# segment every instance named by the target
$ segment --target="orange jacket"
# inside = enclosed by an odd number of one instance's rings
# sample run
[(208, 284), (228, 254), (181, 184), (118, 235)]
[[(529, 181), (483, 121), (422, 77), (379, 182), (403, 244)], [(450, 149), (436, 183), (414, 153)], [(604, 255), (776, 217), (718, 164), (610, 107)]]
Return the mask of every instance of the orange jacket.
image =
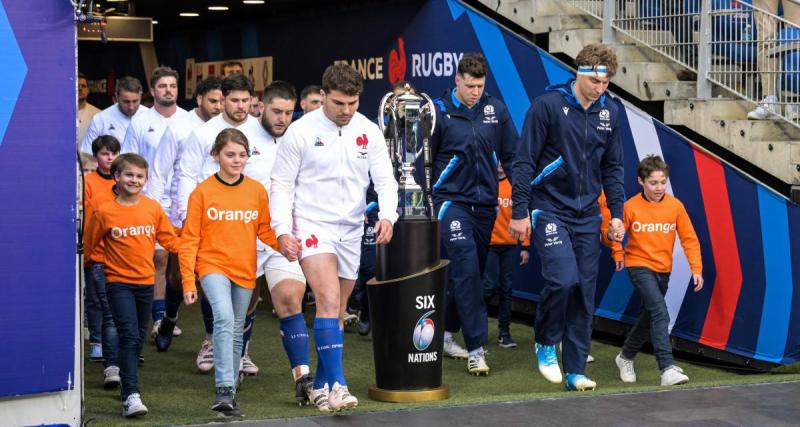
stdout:
[(182, 246), (179, 256), (184, 292), (196, 291), (195, 277), (201, 278), (209, 273), (220, 273), (239, 286), (250, 289), (255, 288), (256, 270), (256, 237), (277, 251), (278, 249), (275, 233), (270, 226), (270, 218), (267, 193), (263, 185), (256, 181), (243, 175), (240, 181), (232, 185), (223, 183), (216, 175), (212, 175), (197, 186), (189, 198), (186, 219), (181, 233)]
[(693, 274), (702, 274), (702, 261), (699, 241), (697, 237), (689, 217), (682, 203), (672, 195), (665, 194), (661, 202), (655, 203), (648, 201), (642, 192), (627, 200), (624, 206), (624, 224), (627, 234), (627, 243), (624, 250), (626, 267), (646, 267), (654, 271), (664, 273), (671, 272), (676, 232), (680, 240)]
[[(492, 232), (491, 245), (515, 245), (519, 242), (513, 238), (508, 230), (512, 211), (512, 187), (507, 177), (500, 179), (498, 187), (498, 211), (496, 221)], [(525, 249), (530, 246), (529, 238), (526, 238), (522, 245)]]
[(109, 200), (113, 200), (116, 196), (113, 188), (115, 184), (115, 180), (110, 176), (105, 176), (98, 172), (94, 172), (87, 175), (84, 180), (84, 234), (83, 238), (84, 252), (84, 264), (99, 263), (103, 263), (103, 246), (102, 241), (95, 247), (92, 253), (86, 251), (88, 243), (86, 230), (90, 227), (89, 223), (92, 218), (94, 207), (103, 203)]
[(155, 281), (155, 269), (153, 261), (156, 241), (172, 252), (177, 252), (179, 247), (178, 241), (171, 224), (159, 203), (144, 196), (139, 196), (139, 202), (132, 206), (121, 205), (114, 199), (96, 205), (86, 233), (88, 243), (85, 249), (90, 254), (102, 241), (106, 281), (143, 285), (153, 285)]

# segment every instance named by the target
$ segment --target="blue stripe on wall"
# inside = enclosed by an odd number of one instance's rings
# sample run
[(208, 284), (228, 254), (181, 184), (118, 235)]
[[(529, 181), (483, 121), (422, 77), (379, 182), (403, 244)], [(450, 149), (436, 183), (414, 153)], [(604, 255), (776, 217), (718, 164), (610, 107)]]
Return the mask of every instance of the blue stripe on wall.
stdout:
[(793, 282), (792, 306), (793, 308), (789, 324), (789, 330), (787, 334), (787, 341), (783, 363), (793, 363), (800, 360), (800, 208), (795, 205), (790, 205), (788, 217), (789, 217), (789, 240), (791, 248)]
[(789, 237), (789, 228), (787, 208), (785, 200), (759, 185), (758, 192), (758, 202), (761, 219), (761, 226), (764, 255), (766, 286), (758, 342), (756, 350), (757, 357), (764, 360), (780, 363), (783, 358), (787, 337), (791, 312), (792, 292), (792, 270)]
[[(732, 169), (727, 169), (725, 173), (734, 228), (738, 241), (747, 241), (746, 245), (739, 245), (739, 258), (743, 276), (748, 278), (746, 285), (741, 287), (739, 298), (727, 342), (727, 349), (750, 357), (754, 355), (758, 340), (765, 292), (764, 253), (762, 249), (762, 224), (757, 207), (759, 197), (758, 186)], [(695, 298), (694, 292), (690, 291), (687, 298)]]
[(241, 42), (242, 56), (245, 58), (258, 57), (258, 31), (254, 25), (247, 25), (241, 28)]
[(508, 48), (505, 43), (502, 32), (497, 24), (472, 11), (468, 10), (467, 12), (490, 69), (494, 75), (494, 79), (508, 108), (509, 112), (518, 134), (521, 133), (525, 115), (531, 104)]
[(623, 271), (619, 271), (614, 273), (610, 282), (600, 303), (596, 309), (594, 314), (615, 320), (620, 320), (625, 312), (629, 302), (634, 293), (633, 287), (627, 272)]
[(550, 85), (565, 83), (575, 76), (574, 72), (566, 66), (557, 60), (548, 53), (538, 48), (536, 48), (547, 76)]

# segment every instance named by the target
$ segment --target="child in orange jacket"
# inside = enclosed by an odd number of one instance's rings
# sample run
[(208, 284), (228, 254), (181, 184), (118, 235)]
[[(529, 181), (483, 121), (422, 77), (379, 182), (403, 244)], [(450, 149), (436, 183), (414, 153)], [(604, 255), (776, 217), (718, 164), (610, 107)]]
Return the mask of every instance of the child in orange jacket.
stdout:
[(511, 198), (512, 188), (502, 166), (498, 164), (499, 183), (498, 188), (498, 211), (491, 238), (490, 245), (483, 276), (484, 296), (487, 301), (497, 292), (499, 298), (498, 311), (498, 345), (503, 348), (514, 348), (518, 346), (512, 338), (510, 332), (511, 307), (512, 303), (512, 279), (519, 266), (527, 264), (530, 255), (529, 251), (530, 243), (528, 238), (520, 244), (508, 231), (509, 222), (511, 218), (512, 203)]
[[(84, 252), (85, 307), (90, 343), (90, 360), (94, 362), (102, 361), (104, 365), (104, 388), (116, 388), (120, 382), (118, 363), (118, 337), (106, 295), (106, 286), (103, 263), (103, 247), (102, 241), (90, 252)], [(96, 165), (95, 171), (85, 176), (84, 183), (84, 231), (90, 228), (94, 207), (117, 197), (113, 189), (115, 182), (111, 169), (112, 163), (120, 152), (120, 142), (112, 135), (101, 135), (92, 142), (93, 159)], [(88, 234), (84, 233), (82, 243), (86, 249)]]
[(618, 271), (625, 265), (633, 285), (642, 300), (640, 316), (615, 359), (622, 382), (636, 382), (633, 359), (649, 338), (654, 348), (654, 353), (661, 372), (661, 385), (666, 386), (686, 383), (689, 379), (682, 369), (674, 364), (668, 329), (670, 319), (664, 296), (666, 292), (672, 267), (673, 251), (676, 235), (680, 240), (692, 271), (692, 278), (695, 293), (703, 288), (702, 262), (699, 242), (684, 206), (678, 199), (666, 192), (669, 167), (659, 156), (651, 155), (641, 161), (638, 168), (638, 181), (644, 190), (629, 199), (624, 206), (624, 225), (627, 232), (627, 243), (624, 250), (624, 262), (620, 259), (621, 251), (618, 245), (613, 250)]
[(156, 241), (172, 252), (178, 251), (178, 240), (168, 219), (159, 203), (140, 194), (147, 180), (147, 163), (141, 156), (129, 153), (118, 156), (112, 164), (111, 171), (115, 180), (116, 198), (96, 205), (87, 232), (87, 253), (91, 253), (102, 241), (107, 298), (119, 337), (119, 362), (123, 408), (122, 414), (126, 417), (144, 415), (149, 411), (141, 400), (137, 376), (139, 355), (146, 336), (155, 280), (155, 268), (153, 262)]
[(198, 300), (194, 277), (198, 277), (203, 290), (211, 305), (214, 317), (214, 330), (213, 335), (216, 396), (211, 408), (225, 416), (242, 416), (235, 400), (236, 383), (242, 353), (244, 321), (255, 285), (256, 273), (256, 237), (277, 251), (278, 247), (275, 234), (270, 225), (269, 205), (267, 192), (262, 184), (241, 174), (249, 157), (250, 148), (246, 136), (234, 127), (220, 131), (210, 152), (219, 165), (219, 172), (199, 184), (189, 197), (187, 213), (181, 237), (183, 246), (179, 255), (185, 303), (189, 305)]

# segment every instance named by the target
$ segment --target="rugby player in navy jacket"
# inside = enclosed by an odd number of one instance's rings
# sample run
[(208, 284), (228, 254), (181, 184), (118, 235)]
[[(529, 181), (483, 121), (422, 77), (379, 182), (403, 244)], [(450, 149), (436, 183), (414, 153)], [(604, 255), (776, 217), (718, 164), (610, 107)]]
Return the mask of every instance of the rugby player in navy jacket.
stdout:
[(616, 70), (617, 62), (614, 51), (600, 44), (585, 46), (576, 59), (579, 66), (576, 79), (563, 84), (549, 87), (546, 93), (536, 98), (526, 117), (513, 169), (513, 211), (509, 229), (514, 236), (521, 240), (529, 234), (541, 261), (544, 284), (540, 296), (535, 323), (535, 347), (540, 372), (551, 382), (561, 383), (562, 377), (556, 353), (556, 344), (563, 342), (562, 358), (567, 390), (586, 390), (595, 388), (597, 384), (583, 374), (591, 343), (592, 320), (600, 252), (600, 228), (601, 218), (597, 199), (603, 189), (612, 215), (609, 231), (609, 239), (621, 241), (624, 234), (621, 218), (624, 199), (622, 146), (618, 139), (620, 109), (605, 92)]
[[(489, 375), (483, 348), (488, 339), (488, 321), (481, 280), (496, 215), (498, 184), (497, 163), (499, 159), (507, 168), (513, 163), (517, 134), (506, 107), (501, 101), (484, 93), (487, 65), (481, 54), (465, 54), (459, 63), (455, 80), (456, 86), (435, 101), (437, 120), (432, 137), (433, 165), (433, 199), (441, 226), (441, 240), (450, 260), (445, 331), (445, 352), (448, 356), (468, 359), (468, 371), (475, 375)], [(455, 342), (451, 335), (463, 328), (466, 351)]]

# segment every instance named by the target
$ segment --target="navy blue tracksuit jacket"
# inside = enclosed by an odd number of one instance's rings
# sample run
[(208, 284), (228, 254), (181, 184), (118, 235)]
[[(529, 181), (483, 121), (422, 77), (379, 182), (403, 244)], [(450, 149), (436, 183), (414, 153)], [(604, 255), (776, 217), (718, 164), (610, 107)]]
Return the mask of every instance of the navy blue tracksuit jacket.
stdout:
[(496, 214), (498, 187), (497, 160), (507, 168), (511, 168), (515, 154), (516, 132), (506, 106), (499, 100), (485, 93), (473, 108), (467, 109), (455, 98), (454, 90), (450, 90), (435, 101), (437, 120), (431, 141), (433, 157), (433, 198), (439, 219), (443, 248), (450, 260), (445, 330), (456, 333), (462, 327), (467, 350), (474, 350), (484, 345), (488, 338), (487, 318), (481, 279)]
[(600, 213), (597, 200), (602, 188), (605, 192), (612, 216), (621, 219), (624, 199), (622, 148), (618, 139), (619, 107), (604, 94), (585, 110), (578, 101), (572, 89), (574, 80), (564, 84), (549, 87), (546, 93), (535, 99), (527, 114), (513, 169), (513, 204), (512, 219), (522, 219), (530, 215), (533, 229), (531, 239), (540, 258), (545, 283), (540, 296), (535, 324), (536, 342), (543, 345), (554, 345), (562, 341), (564, 372), (582, 374), (591, 343), (591, 329), (596, 281), (600, 252)]

